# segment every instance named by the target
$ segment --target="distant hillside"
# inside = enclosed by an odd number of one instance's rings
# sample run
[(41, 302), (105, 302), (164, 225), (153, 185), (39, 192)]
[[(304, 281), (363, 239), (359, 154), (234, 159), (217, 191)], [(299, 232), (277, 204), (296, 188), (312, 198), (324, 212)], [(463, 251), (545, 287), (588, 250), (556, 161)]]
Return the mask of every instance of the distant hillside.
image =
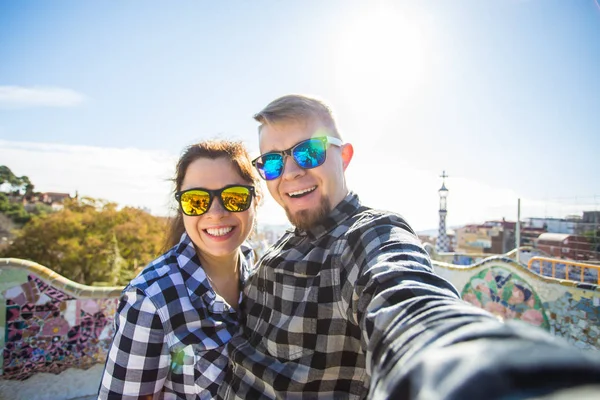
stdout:
[[(423, 235), (433, 237), (437, 237), (438, 235), (438, 229), (436, 228), (437, 229), (432, 229), (417, 231), (416, 233), (419, 235)], [(457, 229), (463, 227), (461, 226), (453, 226), (447, 228), (447, 232), (454, 231)]]
[(416, 233), (419, 235), (434, 237), (437, 237), (438, 233), (438, 230), (436, 229), (431, 229), (427, 230), (417, 231)]

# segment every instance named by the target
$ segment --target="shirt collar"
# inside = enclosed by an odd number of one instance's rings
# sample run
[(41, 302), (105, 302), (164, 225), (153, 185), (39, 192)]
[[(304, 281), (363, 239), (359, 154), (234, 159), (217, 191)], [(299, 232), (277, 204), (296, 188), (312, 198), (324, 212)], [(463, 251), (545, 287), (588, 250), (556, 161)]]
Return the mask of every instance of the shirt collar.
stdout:
[(184, 278), (186, 286), (190, 292), (199, 297), (201, 297), (209, 290), (209, 286), (206, 275), (201, 265), (194, 246), (188, 235), (184, 232), (181, 237), (179, 244), (176, 246), (175, 253), (177, 263), (180, 268), (188, 278)]
[[(185, 284), (190, 294), (190, 298), (197, 297), (201, 297), (209, 307), (220, 307), (215, 303), (216, 293), (212, 290), (206, 274), (201, 265), (194, 246), (188, 235), (184, 232), (181, 237), (180, 241), (175, 250), (175, 255), (180, 268), (189, 278), (185, 279)], [(240, 278), (242, 286), (248, 277), (249, 265), (247, 257), (252, 257), (244, 253), (241, 248), (240, 253)]]
[(321, 223), (305, 231), (297, 228), (295, 230), (295, 235), (302, 236), (306, 235), (312, 239), (319, 239), (341, 224), (347, 219), (352, 216), (361, 205), (359, 198), (354, 192), (350, 191), (347, 195), (330, 213)]

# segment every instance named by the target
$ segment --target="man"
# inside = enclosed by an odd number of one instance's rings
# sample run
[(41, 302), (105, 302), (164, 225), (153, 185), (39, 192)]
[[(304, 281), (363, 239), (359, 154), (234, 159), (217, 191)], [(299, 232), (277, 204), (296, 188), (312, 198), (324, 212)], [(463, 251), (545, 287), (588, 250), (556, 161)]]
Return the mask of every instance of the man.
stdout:
[[(248, 282), (242, 307), (245, 315), (240, 332), (229, 343), (230, 368), (218, 396), (227, 399), (303, 399), (324, 398), (347, 399), (378, 398), (409, 399), (480, 399), (499, 398), (503, 395), (540, 395), (579, 383), (600, 383), (600, 363), (577, 353), (574, 349), (543, 331), (518, 323), (504, 324), (489, 313), (463, 302), (451, 284), (434, 274), (427, 254), (409, 225), (397, 214), (371, 209), (361, 204), (357, 195), (348, 189), (344, 175), (353, 155), (353, 145), (343, 142), (329, 108), (318, 100), (296, 94), (276, 99), (254, 117), (260, 124), (259, 135), (261, 155), (254, 163), (273, 197), (284, 209), (295, 230), (287, 233), (263, 256), (256, 272)], [(410, 188), (405, 188), (406, 195), (415, 195)]]

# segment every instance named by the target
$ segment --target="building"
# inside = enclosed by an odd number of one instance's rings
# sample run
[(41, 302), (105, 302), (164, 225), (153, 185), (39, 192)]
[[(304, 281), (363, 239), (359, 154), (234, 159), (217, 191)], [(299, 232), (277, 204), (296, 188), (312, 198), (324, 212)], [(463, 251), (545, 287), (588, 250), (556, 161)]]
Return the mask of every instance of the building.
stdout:
[(570, 215), (563, 218), (529, 218), (525, 219), (524, 227), (542, 229), (549, 233), (559, 233), (581, 235), (587, 232), (596, 232), (600, 230), (600, 211), (584, 211), (582, 216), (578, 215)]
[(526, 218), (524, 221), (524, 227), (532, 228), (537, 229), (542, 229), (546, 232), (550, 233), (554, 233), (573, 234), (575, 233), (578, 220), (574, 218), (567, 219), (563, 218), (542, 218), (534, 217), (532, 218)]
[(582, 235), (586, 233), (592, 232), (596, 234), (596, 236), (600, 236), (600, 211), (584, 211), (581, 219), (576, 227), (576, 235)]
[(496, 234), (491, 236), (491, 244), (490, 253), (495, 254), (504, 254), (512, 250), (516, 247), (516, 233), (515, 231), (516, 223), (512, 222), (512, 227), (504, 227), (501, 229), (496, 231)]
[(39, 200), (45, 204), (50, 205), (53, 209), (57, 210), (62, 208), (64, 200), (72, 198), (69, 193), (45, 192), (47, 193), (41, 193)]
[(488, 252), (492, 245), (491, 238), (494, 234), (490, 231), (496, 228), (483, 224), (471, 224), (455, 229), (456, 239), (456, 247), (455, 252), (464, 253), (481, 253)]
[(55, 211), (61, 210), (63, 208), (63, 204), (66, 199), (71, 199), (71, 195), (69, 193), (49, 192), (26, 196), (23, 196), (21, 200), (25, 209), (29, 211), (34, 208), (36, 204), (41, 203), (51, 207)]
[(535, 244), (538, 249), (543, 251), (556, 258), (564, 258), (574, 260), (600, 260), (598, 249), (593, 248), (593, 244), (588, 237), (561, 233), (543, 233), (538, 238)]
[(528, 246), (535, 247), (536, 241), (541, 234), (546, 233), (546, 231), (544, 228), (526, 227), (521, 226), (520, 235), (520, 246)]
[(499, 221), (494, 220), (487, 221), (482, 224), (472, 224), (464, 226), (455, 230), (456, 234), (456, 252), (467, 253), (478, 253), (503, 254), (515, 248), (515, 236), (516, 222), (503, 220)]
[(471, 224), (455, 229), (456, 241), (456, 252), (465, 253), (482, 253), (491, 252), (492, 244), (492, 237), (498, 234), (500, 229), (497, 225), (490, 221), (483, 224)]

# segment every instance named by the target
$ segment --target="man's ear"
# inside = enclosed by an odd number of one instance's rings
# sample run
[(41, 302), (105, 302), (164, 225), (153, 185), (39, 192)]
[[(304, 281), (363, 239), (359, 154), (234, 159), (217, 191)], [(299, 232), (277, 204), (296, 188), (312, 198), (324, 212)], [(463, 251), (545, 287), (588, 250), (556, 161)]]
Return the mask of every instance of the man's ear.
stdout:
[(343, 168), (345, 171), (349, 164), (352, 159), (354, 151), (351, 143), (346, 143), (342, 145), (342, 152)]

